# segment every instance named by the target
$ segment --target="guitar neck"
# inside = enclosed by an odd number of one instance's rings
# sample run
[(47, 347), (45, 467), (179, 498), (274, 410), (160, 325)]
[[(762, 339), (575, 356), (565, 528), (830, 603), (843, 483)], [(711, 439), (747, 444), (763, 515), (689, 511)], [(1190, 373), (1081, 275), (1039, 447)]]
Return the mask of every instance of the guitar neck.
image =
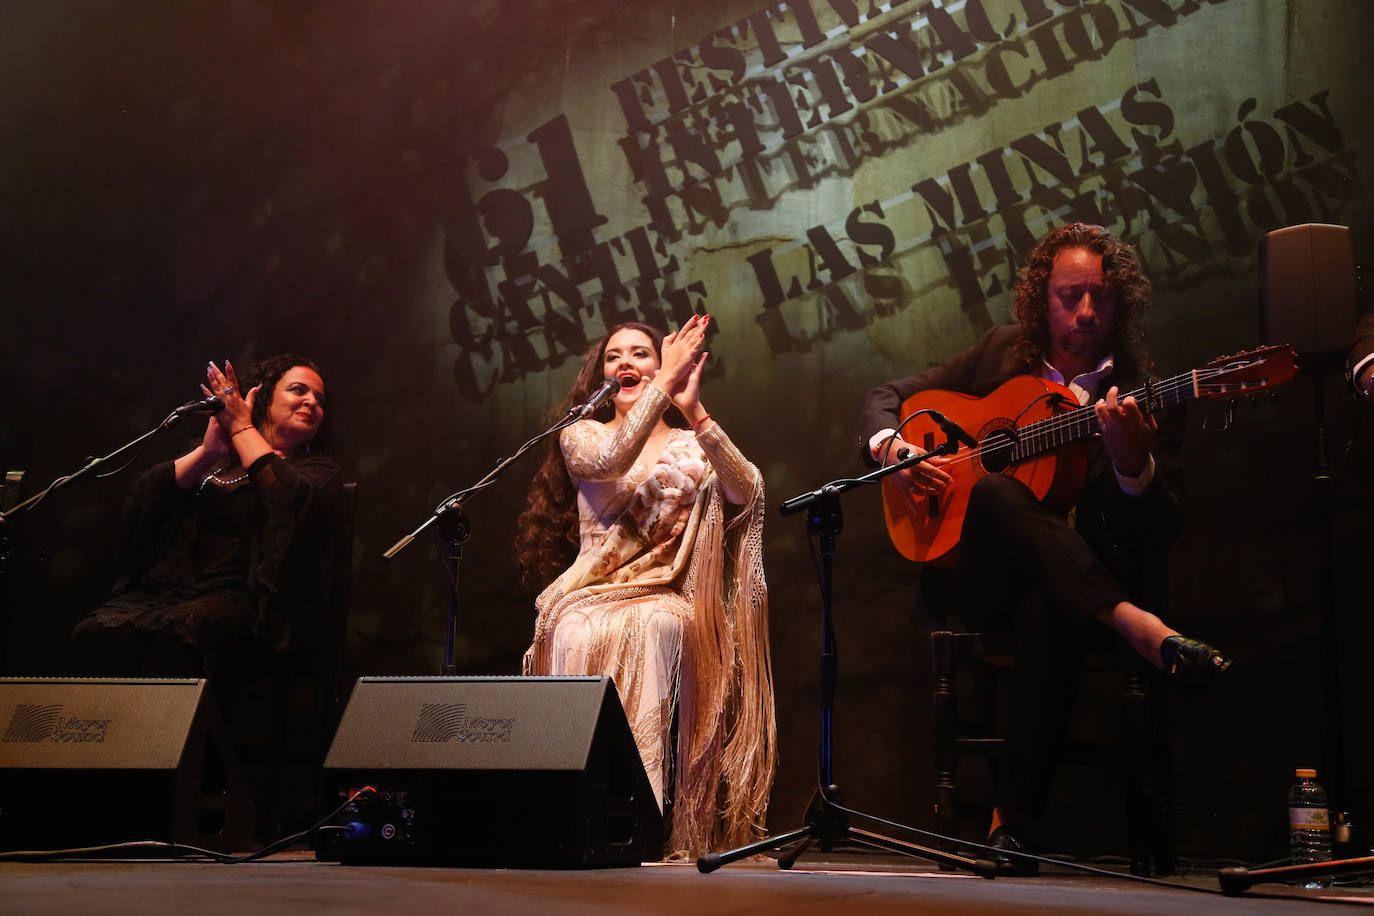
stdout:
[[(1059, 447), (1101, 433), (1094, 409), (1090, 404), (1017, 428), (1011, 461), (1017, 462), (1055, 449)], [(1193, 370), (1153, 383), (1130, 392), (1119, 394), (1119, 398), (1134, 397), (1143, 413), (1150, 415), (1193, 399), (1198, 396), (1198, 379), (1207, 370)]]

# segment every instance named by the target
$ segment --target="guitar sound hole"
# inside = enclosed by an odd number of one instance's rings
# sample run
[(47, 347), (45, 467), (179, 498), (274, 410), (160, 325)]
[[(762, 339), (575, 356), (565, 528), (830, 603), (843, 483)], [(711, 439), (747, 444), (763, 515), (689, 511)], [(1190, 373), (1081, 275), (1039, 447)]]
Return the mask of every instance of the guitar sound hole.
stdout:
[(991, 473), (1001, 473), (1015, 463), (1014, 447), (1017, 442), (1004, 430), (995, 430), (982, 437), (979, 455), (983, 468)]

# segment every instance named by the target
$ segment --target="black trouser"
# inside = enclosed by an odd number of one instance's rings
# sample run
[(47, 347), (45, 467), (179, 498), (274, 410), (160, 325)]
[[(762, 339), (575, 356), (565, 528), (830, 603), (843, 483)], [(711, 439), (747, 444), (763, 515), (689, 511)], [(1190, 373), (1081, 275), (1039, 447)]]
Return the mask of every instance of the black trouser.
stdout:
[(962, 531), (959, 561), (960, 604), (965, 621), (974, 629), (1011, 630), (1017, 635), (1017, 646), (1008, 729), (1008, 767), (997, 801), (1004, 820), (1012, 824), (1043, 812), (1078, 690), (1089, 620), (1097, 613), (1129, 598), (1090, 545), (1063, 518), (1039, 502), (1029, 488), (1013, 478), (990, 474), (972, 488)]
[(70, 643), (73, 673), (89, 677), (206, 677), (205, 664), (200, 651), (182, 640), (171, 625), (152, 630), (139, 629), (130, 624), (104, 626), (92, 614), (82, 619), (73, 630)]
[(194, 644), (181, 634), (174, 619), (155, 629), (143, 629), (129, 623), (112, 626), (100, 622), (98, 609), (77, 623), (71, 635), (70, 650), (72, 673), (92, 677), (206, 677), (215, 679), (222, 688), (226, 683), (258, 676), (271, 667), (273, 653), (252, 637), (249, 625), (241, 620), (229, 619), (198, 622)]

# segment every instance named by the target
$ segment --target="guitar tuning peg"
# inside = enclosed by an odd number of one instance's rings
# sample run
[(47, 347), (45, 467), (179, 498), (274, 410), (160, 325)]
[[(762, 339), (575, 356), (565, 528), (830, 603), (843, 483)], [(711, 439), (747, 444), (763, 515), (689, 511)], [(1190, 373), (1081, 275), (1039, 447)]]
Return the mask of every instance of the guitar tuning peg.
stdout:
[[(1234, 420), (1234, 414), (1235, 402), (1233, 400), (1228, 402), (1223, 417), (1223, 421), (1222, 425), (1218, 431), (1223, 432), (1230, 428)], [(1206, 430), (1210, 428), (1213, 417), (1210, 415), (1205, 417), (1202, 424), (1202, 428)]]
[[(1235, 411), (1237, 406), (1237, 402), (1234, 398), (1228, 400), (1226, 405), (1223, 424), (1219, 431), (1223, 432), (1229, 429), (1234, 423)], [(1208, 417), (1203, 420), (1203, 429), (1208, 429), (1211, 418)]]

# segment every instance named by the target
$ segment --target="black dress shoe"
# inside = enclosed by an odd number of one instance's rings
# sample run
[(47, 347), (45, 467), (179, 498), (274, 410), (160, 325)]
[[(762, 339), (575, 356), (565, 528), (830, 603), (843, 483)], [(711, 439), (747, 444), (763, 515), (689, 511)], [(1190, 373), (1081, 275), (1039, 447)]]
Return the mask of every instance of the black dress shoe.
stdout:
[(1013, 830), (1004, 825), (991, 832), (984, 845), (1000, 851), (990, 857), (997, 866), (998, 875), (1017, 876), (1038, 876), (1039, 862), (1005, 853), (1029, 853), (1029, 851)]
[(1232, 660), (1211, 646), (1199, 641), (1179, 635), (1164, 638), (1160, 648), (1163, 669), (1170, 680), (1188, 692), (1198, 692), (1209, 685), (1217, 676), (1232, 664)]

